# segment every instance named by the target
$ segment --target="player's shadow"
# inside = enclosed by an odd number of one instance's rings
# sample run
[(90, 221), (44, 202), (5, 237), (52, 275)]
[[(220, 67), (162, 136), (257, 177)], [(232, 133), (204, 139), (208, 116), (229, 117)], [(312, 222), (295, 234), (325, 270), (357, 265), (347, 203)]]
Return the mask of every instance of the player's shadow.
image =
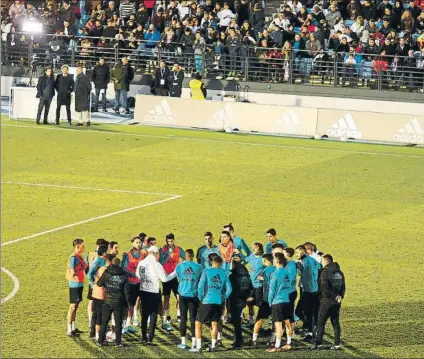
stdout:
[[(311, 357), (326, 358), (330, 357), (345, 358), (355, 357), (368, 358), (382, 358), (374, 352), (376, 347), (405, 347), (417, 345), (422, 345), (422, 339), (424, 335), (424, 320), (421, 315), (424, 310), (424, 301), (408, 302), (379, 303), (374, 305), (349, 307), (342, 306), (341, 315), (342, 337), (342, 350), (337, 352), (326, 350), (310, 351), (310, 343), (295, 342), (291, 353), (293, 357)], [(122, 337), (128, 346), (122, 349), (116, 349), (112, 347), (98, 348), (84, 336), (75, 338), (75, 342), (79, 344), (83, 350), (95, 357), (103, 358), (113, 353), (113, 357), (146, 357), (155, 356), (164, 358), (171, 357), (180, 357), (184, 355), (183, 351), (177, 351), (176, 346), (179, 342), (179, 335), (178, 328), (174, 326), (174, 330), (171, 335), (161, 330), (157, 330), (154, 341), (158, 346), (145, 348), (139, 342), (140, 334)], [(231, 357), (245, 356), (263, 358), (268, 336), (260, 336), (260, 348), (245, 347), (240, 351), (232, 352)], [(225, 325), (224, 334), (226, 349), (219, 349), (217, 353), (222, 352), (227, 352), (230, 343), (233, 339), (233, 325)], [(323, 349), (329, 349), (334, 339), (332, 327), (328, 320), (323, 345)], [(250, 340), (251, 332), (246, 330), (243, 334), (245, 341)], [(203, 343), (209, 343), (209, 336), (201, 339)], [(205, 336), (209, 334), (208, 328), (204, 326)]]

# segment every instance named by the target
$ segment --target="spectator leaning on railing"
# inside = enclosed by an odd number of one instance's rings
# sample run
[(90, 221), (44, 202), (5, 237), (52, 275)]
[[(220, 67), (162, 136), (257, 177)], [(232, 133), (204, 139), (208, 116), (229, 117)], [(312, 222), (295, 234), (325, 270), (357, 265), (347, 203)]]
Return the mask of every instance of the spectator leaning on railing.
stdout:
[[(67, 47), (61, 50), (64, 54), (74, 52), (74, 59), (95, 63), (102, 52), (114, 47), (128, 52), (135, 60), (136, 70), (147, 71), (156, 66), (158, 59), (164, 58), (173, 62), (181, 62), (186, 73), (202, 72), (208, 76), (235, 78), (240, 76), (240, 71), (246, 77), (272, 81), (292, 81), (299, 77), (308, 82), (322, 64), (333, 61), (344, 71), (346, 66), (344, 58), (353, 45), (356, 54), (364, 54), (360, 62), (355, 54), (355, 75), (361, 77), (370, 68), (379, 69), (383, 66), (374, 66), (376, 61), (385, 61), (392, 76), (389, 81), (400, 83), (402, 72), (414, 75), (414, 84), (419, 88), (423, 88), (422, 55), (420, 51), (424, 46), (424, 0), (402, 2), (398, 0), (326, 1), (288, 1), (269, 19), (265, 19), (263, 3), (243, 0), (221, 4), (207, 0), (203, 1), (177, 0), (163, 1), (155, 8), (155, 0), (146, 0), (139, 3), (132, 0), (123, 0), (119, 3), (100, 1), (64, 0), (59, 10), (55, 1), (46, 0), (41, 8), (35, 8), (31, 2), (24, 4), (17, 0), (2, 15), (2, 62), (26, 64), (25, 55), (32, 41), (43, 47), (43, 41), (21, 33), (23, 22), (29, 20), (42, 22), (48, 34), (58, 33), (64, 35), (63, 42)], [(276, 56), (288, 51), (281, 49), (288, 40), (292, 45), (291, 58)], [(415, 61), (413, 70), (406, 69), (405, 63), (411, 64), (409, 50), (413, 50)], [(59, 67), (65, 61), (63, 56), (58, 62)], [(370, 77), (377, 78), (378, 73), (373, 71)], [(329, 50), (333, 51), (338, 55), (333, 57)], [(249, 66), (249, 72), (245, 71), (247, 62)], [(89, 35), (93, 39), (83, 39)]]

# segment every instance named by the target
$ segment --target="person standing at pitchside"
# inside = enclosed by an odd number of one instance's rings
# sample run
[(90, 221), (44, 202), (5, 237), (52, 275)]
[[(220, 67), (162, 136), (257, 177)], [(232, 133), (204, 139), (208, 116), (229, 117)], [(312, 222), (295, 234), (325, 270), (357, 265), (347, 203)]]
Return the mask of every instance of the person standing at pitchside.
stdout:
[(55, 83), (55, 88), (57, 92), (57, 97), (56, 120), (56, 125), (59, 125), (60, 117), (60, 113), (62, 105), (66, 106), (67, 120), (69, 125), (73, 124), (72, 123), (71, 118), (71, 111), (70, 107), (71, 103), (71, 94), (74, 90), (75, 83), (74, 80), (73, 75), (69, 74), (69, 69), (68, 65), (63, 65), (61, 69), (62, 73), (57, 76)]
[(78, 66), (76, 70), (77, 75), (75, 85), (75, 110), (77, 114), (77, 126), (82, 126), (86, 123), (86, 126), (90, 126), (89, 112), (90, 106), (90, 99), (92, 87), (90, 80), (83, 72), (82, 66)]
[(37, 112), (36, 123), (38, 125), (40, 124), (41, 114), (44, 108), (44, 119), (43, 124), (48, 125), (48, 117), (50, 106), (52, 100), (55, 95), (55, 82), (53, 74), (53, 71), (51, 67), (47, 67), (44, 74), (39, 77), (37, 85), (37, 93), (36, 98), (40, 99)]

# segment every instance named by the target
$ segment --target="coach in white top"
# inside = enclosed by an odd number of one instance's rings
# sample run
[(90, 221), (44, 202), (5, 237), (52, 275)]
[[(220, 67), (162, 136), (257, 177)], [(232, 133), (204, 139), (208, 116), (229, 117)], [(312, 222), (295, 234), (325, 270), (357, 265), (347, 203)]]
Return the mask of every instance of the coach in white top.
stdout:
[[(157, 319), (160, 301), (160, 282), (168, 282), (176, 277), (176, 273), (175, 271), (168, 275), (167, 276), (162, 266), (158, 261), (159, 257), (159, 250), (156, 246), (148, 247), (148, 256), (137, 265), (136, 275), (140, 280), (141, 317), (142, 319), (141, 327), (142, 333), (142, 341), (149, 345), (153, 345), (153, 340)], [(147, 337), (147, 323), (150, 317), (149, 334)]]

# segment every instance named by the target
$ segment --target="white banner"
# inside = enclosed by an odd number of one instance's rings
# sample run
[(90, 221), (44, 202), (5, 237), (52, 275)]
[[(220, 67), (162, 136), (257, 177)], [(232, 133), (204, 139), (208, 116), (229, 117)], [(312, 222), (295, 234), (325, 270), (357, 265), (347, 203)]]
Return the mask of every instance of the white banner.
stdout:
[(236, 129), (246, 132), (255, 132), (288, 135), (292, 135), (313, 137), (316, 131), (317, 109), (291, 107), (217, 101), (199, 101), (175, 98), (137, 95), (136, 102), (134, 121), (139, 123), (163, 126), (189, 127), (204, 128), (215, 130), (232, 130)]

